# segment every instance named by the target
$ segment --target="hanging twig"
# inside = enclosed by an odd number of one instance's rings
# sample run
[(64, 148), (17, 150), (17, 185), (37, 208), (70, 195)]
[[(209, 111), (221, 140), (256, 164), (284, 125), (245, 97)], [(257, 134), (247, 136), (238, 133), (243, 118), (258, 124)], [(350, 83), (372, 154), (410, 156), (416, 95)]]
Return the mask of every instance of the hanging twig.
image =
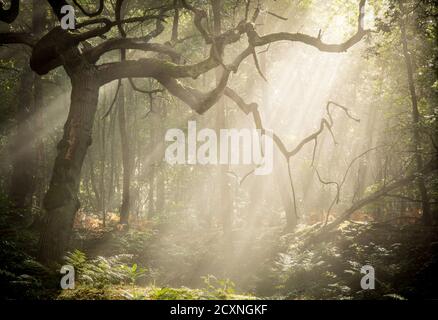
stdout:
[(289, 19), (284, 17), (283, 17), (270, 11), (267, 11), (268, 14), (273, 16), (279, 19), (286, 21)]
[(112, 102), (110, 106), (101, 119), (103, 120), (104, 119), (110, 114), (117, 100), (119, 91), (122, 83), (122, 82), (121, 78), (118, 82), (117, 88)]

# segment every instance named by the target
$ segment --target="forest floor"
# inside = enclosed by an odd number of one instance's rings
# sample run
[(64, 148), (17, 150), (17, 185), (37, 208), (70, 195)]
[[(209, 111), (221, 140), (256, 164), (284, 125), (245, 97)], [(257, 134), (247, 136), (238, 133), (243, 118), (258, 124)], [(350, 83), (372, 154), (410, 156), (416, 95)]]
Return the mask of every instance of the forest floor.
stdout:
[[(168, 226), (149, 224), (123, 231), (94, 229), (77, 229), (73, 249), (66, 258), (66, 264), (74, 265), (76, 273), (74, 290), (59, 290), (60, 268), (49, 269), (35, 261), (37, 239), (36, 232), (29, 229), (5, 228), (2, 220), (0, 251), (0, 283), (2, 298), (11, 299), (260, 299), (411, 299), (438, 298), (438, 277), (434, 274), (438, 268), (438, 229), (434, 227), (427, 228), (413, 223), (406, 224), (345, 222), (319, 242), (308, 246), (307, 241), (320, 226), (316, 225), (299, 228), (295, 233), (283, 234), (281, 227), (267, 227), (254, 229), (236, 230), (225, 238), (218, 232), (199, 229), (182, 232)], [(376, 285), (374, 290), (361, 290), (360, 283), (362, 276), (360, 270), (363, 265), (371, 265), (375, 268)]]

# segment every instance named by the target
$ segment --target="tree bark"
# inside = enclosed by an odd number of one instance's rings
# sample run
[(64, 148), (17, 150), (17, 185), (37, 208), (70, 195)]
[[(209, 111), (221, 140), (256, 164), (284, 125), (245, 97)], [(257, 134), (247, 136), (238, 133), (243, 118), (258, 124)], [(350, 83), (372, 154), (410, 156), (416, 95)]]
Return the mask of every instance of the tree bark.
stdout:
[(46, 211), (44, 228), (40, 238), (38, 259), (45, 264), (55, 261), (59, 261), (63, 256), (68, 248), (75, 215), (80, 205), (78, 197), (82, 165), (88, 148), (91, 144), (92, 129), (98, 100), (99, 85), (96, 79), (96, 70), (94, 66), (89, 65), (82, 61), (75, 60), (71, 63), (73, 70), (67, 70), (71, 79), (72, 86), (70, 110), (65, 124), (63, 137), (57, 147), (58, 151), (49, 188), (44, 200), (44, 207)]

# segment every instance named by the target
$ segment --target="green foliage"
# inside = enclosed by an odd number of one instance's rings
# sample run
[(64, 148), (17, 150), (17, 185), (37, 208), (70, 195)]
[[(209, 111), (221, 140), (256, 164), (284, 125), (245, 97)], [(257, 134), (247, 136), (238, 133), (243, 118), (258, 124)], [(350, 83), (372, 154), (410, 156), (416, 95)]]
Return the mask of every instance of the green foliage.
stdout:
[(229, 294), (225, 296), (220, 295), (216, 295), (202, 289), (193, 289), (185, 287), (181, 287), (177, 288), (152, 286), (148, 287), (122, 286), (112, 285), (99, 288), (83, 284), (72, 290), (63, 290), (58, 297), (58, 299), (67, 300), (152, 300), (198, 300), (221, 299), (247, 299), (245, 300), (255, 299), (255, 297), (248, 295), (245, 296), (241, 295)]
[(140, 256), (144, 252), (145, 248), (152, 237), (154, 233), (151, 229), (144, 230), (129, 230), (123, 233), (113, 233), (108, 243), (106, 244), (105, 249), (107, 254), (121, 254), (119, 253), (131, 254), (135, 256)]
[(79, 283), (90, 285), (100, 288), (108, 285), (127, 284), (133, 284), (146, 274), (147, 269), (140, 267), (138, 267), (136, 263), (129, 267), (126, 263), (132, 259), (132, 255), (123, 254), (110, 257), (105, 257), (99, 256), (93, 259), (88, 259), (84, 253), (78, 250), (76, 250), (71, 253), (68, 253), (65, 259), (66, 263), (71, 265), (75, 268), (76, 274), (76, 278)]
[(132, 285), (134, 285), (138, 279), (143, 276), (147, 273), (147, 269), (145, 268), (138, 267), (138, 265), (134, 263), (131, 267), (129, 267), (125, 265), (121, 265), (120, 267), (128, 276)]
[[(275, 289), (276, 295), (283, 298), (304, 299), (398, 299), (425, 297), (432, 298), (436, 297), (433, 287), (438, 282), (425, 279), (432, 279), (432, 269), (438, 267), (438, 257), (434, 247), (437, 240), (436, 230), (422, 231), (422, 227), (417, 225), (411, 225), (404, 227), (397, 227), (384, 224), (361, 224), (346, 222), (330, 235), (328, 239), (311, 247), (305, 247), (304, 243), (309, 235), (284, 238), (288, 245), (285, 252), (281, 252), (272, 267), (277, 285)], [(360, 272), (361, 267), (367, 264), (373, 266), (376, 273), (376, 290), (362, 290), (360, 286), (360, 279), (364, 276)]]
[(185, 287), (177, 288), (169, 288), (165, 287), (163, 288), (153, 288), (150, 293), (150, 299), (155, 300), (195, 300), (202, 299), (203, 295), (202, 291), (190, 289)]
[(0, 232), (1, 236), (0, 243), (0, 299), (38, 299), (50, 297), (52, 293), (50, 289), (55, 281), (54, 273), (49, 269), (37, 262), (33, 255), (36, 250), (37, 245), (36, 236), (32, 231), (23, 227), (21, 222), (23, 211), (14, 209), (6, 198), (0, 194)]
[(202, 277), (206, 286), (206, 288), (207, 292), (211, 295), (219, 298), (220, 299), (226, 299), (226, 297), (235, 293), (235, 284), (229, 279), (217, 279), (215, 276), (211, 275), (207, 275), (206, 277)]

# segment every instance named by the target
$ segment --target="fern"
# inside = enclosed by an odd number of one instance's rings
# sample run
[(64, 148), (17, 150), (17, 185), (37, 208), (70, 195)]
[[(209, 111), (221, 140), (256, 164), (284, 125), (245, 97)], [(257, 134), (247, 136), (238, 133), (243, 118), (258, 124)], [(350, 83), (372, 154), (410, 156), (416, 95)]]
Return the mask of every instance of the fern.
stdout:
[(136, 264), (130, 266), (126, 263), (132, 259), (132, 255), (121, 254), (110, 257), (99, 256), (93, 259), (89, 260), (85, 254), (79, 250), (75, 250), (74, 252), (68, 253), (65, 259), (66, 262), (74, 267), (76, 271), (76, 277), (79, 283), (98, 287), (102, 287), (108, 285), (129, 284), (134, 285), (138, 279), (146, 274), (147, 269), (140, 267)]

